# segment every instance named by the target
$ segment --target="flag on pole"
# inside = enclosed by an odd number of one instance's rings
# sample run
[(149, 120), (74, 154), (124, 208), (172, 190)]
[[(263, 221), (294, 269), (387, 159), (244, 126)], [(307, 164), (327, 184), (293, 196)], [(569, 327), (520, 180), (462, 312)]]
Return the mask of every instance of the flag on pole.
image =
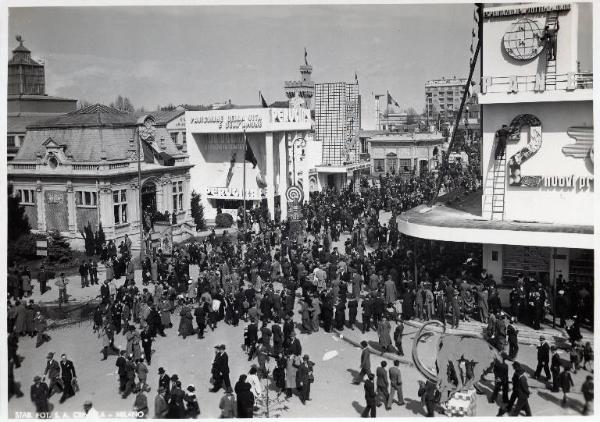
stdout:
[(257, 160), (249, 143), (247, 139), (245, 141), (245, 161), (252, 163), (254, 169), (257, 165)]
[(305, 65), (307, 65), (308, 67), (307, 54), (307, 50), (305, 46), (304, 51), (304, 55)]
[(261, 104), (263, 108), (269, 108), (268, 104), (260, 91), (259, 90), (260, 101), (261, 99)]
[(356, 70), (355, 72), (355, 76), (354, 74), (355, 79), (355, 83), (358, 84), (358, 78)]
[(397, 107), (400, 107), (398, 103), (394, 100), (388, 90), (387, 95), (387, 105), (393, 105)]

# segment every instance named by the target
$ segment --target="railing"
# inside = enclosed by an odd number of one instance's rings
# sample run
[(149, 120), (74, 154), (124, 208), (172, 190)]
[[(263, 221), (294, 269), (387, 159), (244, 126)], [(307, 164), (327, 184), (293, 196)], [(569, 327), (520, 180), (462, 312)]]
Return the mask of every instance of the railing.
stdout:
[(73, 164), (72, 167), (74, 171), (95, 171), (99, 169), (99, 166), (95, 164)]
[[(568, 74), (544, 75), (508, 76), (494, 77), (484, 77), (483, 80), (482, 94), (493, 93), (539, 92), (550, 91), (573, 91), (577, 89), (589, 89), (593, 88), (593, 73), (566, 73)], [(548, 76), (555, 76), (553, 81), (548, 81)]]
[(11, 165), (13, 169), (18, 170), (36, 170), (36, 164), (20, 164), (12, 163), (8, 165)]
[(124, 168), (128, 168), (129, 166), (129, 162), (120, 162), (122, 163), (117, 163), (109, 164), (109, 168), (110, 170)]

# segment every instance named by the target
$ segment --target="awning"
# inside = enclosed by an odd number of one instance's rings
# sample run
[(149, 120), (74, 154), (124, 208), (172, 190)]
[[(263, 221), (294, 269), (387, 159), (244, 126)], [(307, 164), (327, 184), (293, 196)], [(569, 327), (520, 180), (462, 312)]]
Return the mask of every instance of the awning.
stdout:
[(478, 215), (446, 206), (442, 204), (437, 204), (432, 207), (422, 205), (401, 214), (398, 218), (398, 228), (401, 233), (411, 236), (426, 239), (457, 242), (492, 244), (517, 245), (590, 249), (594, 249), (594, 233), (593, 226), (572, 225), (536, 222), (487, 220)]

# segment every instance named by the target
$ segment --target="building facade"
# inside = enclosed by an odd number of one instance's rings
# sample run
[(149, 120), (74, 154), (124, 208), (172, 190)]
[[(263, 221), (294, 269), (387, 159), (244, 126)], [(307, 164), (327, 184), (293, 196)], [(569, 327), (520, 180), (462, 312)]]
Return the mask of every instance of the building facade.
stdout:
[(314, 109), (313, 99), (315, 91), (315, 84), (311, 77), (313, 67), (306, 62), (305, 64), (300, 66), (300, 73), (301, 79), (298, 81), (285, 81), (284, 86), (285, 93), (289, 101), (289, 106), (292, 108), (297, 107), (301, 107), (309, 109)]
[(358, 81), (354, 83), (339, 82), (325, 83), (316, 83), (315, 88), (315, 140), (322, 143), (322, 155), (321, 164), (315, 167), (315, 174), (318, 174), (318, 187), (333, 186), (340, 188), (346, 186), (349, 181), (347, 165), (354, 169), (361, 161), (360, 156), (361, 150), (358, 135), (361, 123), (361, 106)]
[[(500, 285), (512, 286), (520, 272), (532, 276), (551, 288), (559, 274), (572, 283), (591, 283), (594, 277), (593, 224), (594, 220), (593, 117), (592, 74), (578, 73), (578, 4), (559, 4), (522, 4), (488, 7), (484, 9), (483, 71), (481, 92), (478, 99), (483, 108), (483, 135), (482, 146), (483, 188), (480, 213), (455, 210), (445, 207), (418, 207), (402, 216), (398, 225), (402, 232), (422, 238), (483, 243), (483, 265)], [(541, 41), (546, 25), (558, 29), (555, 55), (550, 54), (550, 46)]]
[[(191, 188), (201, 194), (201, 200), (204, 206), (205, 218), (211, 220), (216, 217), (217, 209), (236, 215), (245, 197), (248, 209), (264, 201), (273, 217), (277, 205), (284, 219), (287, 215), (286, 188), (304, 179), (304, 186), (308, 186), (308, 170), (304, 169), (307, 155), (312, 153), (307, 149), (314, 147), (309, 136), (312, 128), (310, 110), (303, 108), (284, 108), (234, 107), (226, 110), (190, 111), (185, 112), (189, 159), (196, 165), (191, 171)], [(303, 145), (302, 138), (309, 145)], [(298, 175), (300, 168), (304, 173)]]
[(19, 45), (13, 51), (13, 57), (8, 61), (7, 122), (7, 157), (9, 162), (14, 158), (25, 139), (27, 125), (54, 116), (76, 110), (77, 100), (46, 95), (45, 80), (45, 65), (34, 60), (29, 49), (24, 46), (22, 38), (18, 36)]
[(405, 175), (419, 174), (426, 171), (433, 171), (437, 169), (441, 155), (442, 148), (445, 140), (441, 133), (391, 133), (390, 132), (367, 136), (368, 150), (371, 166), (371, 175), (376, 176), (388, 174)]
[[(425, 84), (425, 116), (431, 124), (439, 120), (447, 122), (452, 122), (459, 110), (462, 97), (465, 91), (466, 78), (457, 78), (453, 76), (452, 78), (444, 78), (427, 81)], [(476, 88), (472, 87), (466, 102), (463, 116), (468, 118), (474, 125), (479, 119), (479, 108), (477, 105)]]
[[(95, 231), (101, 223), (107, 240), (121, 241), (127, 233), (132, 240), (135, 248), (139, 247), (140, 227), (143, 223), (144, 213), (165, 212), (175, 215), (176, 222), (173, 226), (173, 240), (180, 240), (194, 233), (190, 212), (190, 166), (187, 154), (175, 144), (164, 125), (156, 125), (153, 116), (138, 117), (100, 104), (96, 104), (79, 110), (31, 125), (27, 129), (25, 142), (15, 158), (8, 164), (8, 182), (19, 197), (34, 232), (57, 230), (71, 242), (72, 247), (82, 249), (85, 242), (79, 232), (89, 223)], [(141, 145), (141, 187), (138, 181), (137, 141)]]

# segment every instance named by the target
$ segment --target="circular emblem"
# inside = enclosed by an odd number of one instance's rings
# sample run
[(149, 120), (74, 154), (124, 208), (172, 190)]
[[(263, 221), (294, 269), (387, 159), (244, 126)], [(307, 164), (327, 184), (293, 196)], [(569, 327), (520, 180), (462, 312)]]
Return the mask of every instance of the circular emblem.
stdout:
[(303, 200), (303, 193), (301, 189), (297, 186), (290, 186), (286, 191), (286, 198), (288, 202), (302, 202)]
[(513, 23), (507, 32), (503, 35), (503, 47), (508, 54), (515, 59), (520, 60), (529, 60), (535, 58), (543, 49), (543, 44), (539, 41), (543, 35), (543, 31), (535, 21), (528, 18), (520, 18), (517, 22)]

